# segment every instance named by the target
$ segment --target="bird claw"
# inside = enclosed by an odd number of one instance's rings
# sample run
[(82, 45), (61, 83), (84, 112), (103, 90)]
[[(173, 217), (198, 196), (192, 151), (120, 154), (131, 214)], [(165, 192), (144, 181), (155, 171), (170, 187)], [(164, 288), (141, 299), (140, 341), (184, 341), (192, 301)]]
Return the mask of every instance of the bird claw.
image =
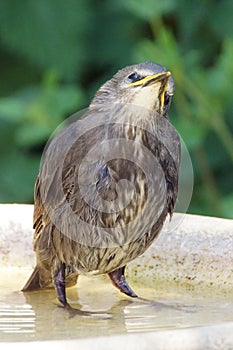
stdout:
[(108, 274), (114, 286), (118, 288), (121, 292), (131, 297), (136, 298), (138, 297), (128, 284), (124, 276), (125, 266), (124, 266), (113, 271)]

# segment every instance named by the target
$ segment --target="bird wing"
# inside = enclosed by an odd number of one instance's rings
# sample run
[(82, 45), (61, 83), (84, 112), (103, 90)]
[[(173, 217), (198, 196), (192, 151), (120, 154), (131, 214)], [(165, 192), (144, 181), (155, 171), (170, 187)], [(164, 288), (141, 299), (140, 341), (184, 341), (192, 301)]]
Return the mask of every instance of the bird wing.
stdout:
[[(34, 217), (35, 241), (40, 236), (45, 226), (51, 222), (66, 222), (66, 227), (70, 227), (74, 224), (68, 224), (69, 216), (75, 214), (76, 218), (95, 227), (114, 227), (118, 224), (122, 225), (135, 219), (142, 210), (147, 196), (146, 180), (142, 170), (134, 162), (127, 159), (114, 159), (103, 162), (101, 155), (94, 152), (91, 158), (85, 157), (91, 149), (98, 150), (100, 142), (115, 138), (134, 139), (129, 132), (129, 128), (118, 124), (109, 125), (101, 124), (77, 135), (75, 129), (81, 130), (79, 122), (68, 127), (59, 137), (55, 138), (47, 149), (41, 170), (35, 185), (35, 200)], [(158, 132), (147, 145), (160, 162), (166, 177), (167, 187), (167, 202), (168, 212), (173, 212), (178, 190), (179, 152), (179, 138), (175, 130), (170, 124), (161, 126), (161, 136)], [(126, 186), (131, 182), (134, 187), (133, 195), (130, 186)], [(122, 179), (126, 181), (123, 186), (118, 186)], [(154, 212), (158, 208), (159, 204), (154, 203)], [(63, 208), (69, 208), (66, 213)], [(118, 206), (122, 203), (128, 205)], [(120, 193), (122, 197), (118, 201)], [(149, 136), (144, 138), (149, 139)]]
[(40, 181), (39, 176), (38, 176), (35, 183), (34, 192), (34, 206), (33, 223), (33, 227), (35, 231), (34, 234), (34, 241), (35, 241), (42, 230), (43, 230), (45, 223), (43, 219), (44, 211), (44, 207), (41, 200), (40, 191)]

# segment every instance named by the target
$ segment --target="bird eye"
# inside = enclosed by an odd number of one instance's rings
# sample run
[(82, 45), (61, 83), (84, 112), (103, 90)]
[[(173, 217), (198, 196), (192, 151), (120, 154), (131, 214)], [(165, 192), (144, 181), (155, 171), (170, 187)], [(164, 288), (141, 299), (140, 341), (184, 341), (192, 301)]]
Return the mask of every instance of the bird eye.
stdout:
[(136, 72), (133, 73), (128, 76), (128, 79), (132, 80), (131, 81), (131, 82), (135, 82), (141, 80), (143, 77)]
[(165, 93), (164, 100), (164, 104), (165, 106), (169, 104), (170, 102), (171, 96), (167, 93)]

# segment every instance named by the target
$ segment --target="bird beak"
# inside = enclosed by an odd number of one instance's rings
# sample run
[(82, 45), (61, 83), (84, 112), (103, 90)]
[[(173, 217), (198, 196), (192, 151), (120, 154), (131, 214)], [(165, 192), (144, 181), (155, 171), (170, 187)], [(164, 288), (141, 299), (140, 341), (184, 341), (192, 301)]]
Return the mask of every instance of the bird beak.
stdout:
[(158, 82), (163, 82), (165, 83), (164, 86), (168, 85), (166, 84), (168, 80), (171, 75), (172, 74), (168, 71), (166, 72), (164, 72), (153, 75), (147, 76), (143, 78), (142, 79), (132, 83), (128, 84), (127, 87), (135, 87), (140, 86), (144, 87), (145, 86), (149, 86), (154, 84)]
[(147, 76), (135, 82), (129, 84), (127, 87), (140, 87), (138, 86), (144, 87), (153, 85), (158, 83), (160, 84), (158, 96), (160, 103), (160, 110), (162, 111), (164, 106), (164, 102), (166, 89), (168, 84), (169, 76), (170, 78), (171, 74), (168, 70), (167, 72), (158, 73), (158, 74)]

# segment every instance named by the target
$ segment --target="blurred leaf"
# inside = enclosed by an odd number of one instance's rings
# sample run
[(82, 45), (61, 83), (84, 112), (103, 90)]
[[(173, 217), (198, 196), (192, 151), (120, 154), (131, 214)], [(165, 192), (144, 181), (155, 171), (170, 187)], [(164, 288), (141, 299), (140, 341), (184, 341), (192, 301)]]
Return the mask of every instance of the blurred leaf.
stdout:
[(231, 0), (226, 0), (222, 1), (216, 1), (211, 12), (211, 16), (208, 16), (207, 19), (210, 25), (215, 32), (217, 34), (224, 38), (224, 37), (228, 37), (233, 36), (233, 23), (232, 19), (233, 7), (233, 1)]
[(193, 123), (193, 122), (186, 119), (180, 119), (176, 120), (173, 120), (173, 123), (176, 128), (181, 135), (189, 151), (193, 151), (194, 150), (202, 144), (204, 137), (205, 139), (206, 132), (204, 128), (200, 128), (198, 125)]
[[(121, 68), (126, 65), (133, 63), (131, 55), (132, 49), (137, 42), (144, 27), (143, 23), (138, 22), (135, 27), (135, 18), (124, 11), (124, 7), (120, 6), (120, 2), (116, 1), (108, 0), (109, 1), (95, 2), (94, 9), (94, 14), (91, 29), (89, 34), (88, 59), (91, 63), (94, 70), (101, 69), (101, 81), (105, 80), (115, 73), (116, 70)], [(109, 69), (109, 76), (105, 71)]]
[(177, 1), (177, 5), (175, 10), (176, 14), (178, 31), (179, 38), (182, 42), (182, 46), (186, 48), (194, 47), (192, 41), (196, 36), (196, 34), (202, 26), (206, 21), (206, 14), (208, 14), (209, 6), (208, 1), (196, 0), (197, 1), (189, 0), (181, 0)]
[(76, 112), (79, 106), (83, 101), (83, 95), (82, 90), (74, 86), (70, 85), (68, 86), (51, 86), (50, 88), (46, 87), (39, 92), (37, 97), (31, 102), (25, 115), (24, 121), (16, 131), (16, 140), (20, 146), (32, 146), (46, 141), (54, 130), (64, 119), (64, 116)]
[(233, 209), (232, 211), (233, 205), (233, 194), (229, 194), (229, 195), (221, 199), (221, 206), (222, 216), (228, 218), (233, 219)]
[(69, 0), (65, 2), (62, 0), (42, 0), (38, 1), (30, 0), (26, 0), (22, 3), (14, 0), (1, 0), (0, 7), (0, 23), (1, 39), (5, 46), (12, 51), (25, 57), (38, 66), (44, 68), (48, 68), (55, 67), (63, 76), (73, 80), (75, 74), (81, 73), (83, 64), (86, 57), (85, 52), (86, 37), (85, 33), (88, 28), (88, 24), (90, 20), (89, 0)]
[(4, 98), (0, 99), (0, 119), (5, 119), (12, 122), (18, 122), (24, 118), (27, 108), (26, 110), (25, 102), (17, 98), (11, 97), (7, 98)]
[(139, 62), (148, 60), (153, 61), (160, 64), (165, 66), (171, 71), (176, 82), (183, 80), (182, 74), (183, 68), (183, 57), (180, 52), (178, 44), (172, 32), (165, 28), (161, 27), (158, 33), (155, 41), (145, 40), (141, 40), (134, 52), (135, 59)]
[(216, 66), (212, 68), (209, 72), (207, 83), (208, 84), (208, 88), (216, 97), (220, 97), (220, 96), (224, 99), (224, 103), (228, 104), (232, 106), (232, 100), (233, 78), (233, 39), (227, 39), (223, 43), (223, 48), (220, 56), (216, 63)]
[(219, 139), (216, 139), (216, 136), (213, 131), (209, 131), (207, 136), (204, 142), (205, 148), (207, 152), (208, 156), (208, 160), (212, 168), (216, 170), (217, 171), (219, 171), (219, 169), (227, 168), (225, 165), (229, 163), (230, 161), (229, 157), (225, 151), (224, 147)]
[(14, 151), (4, 155), (1, 155), (1, 166), (2, 170), (0, 173), (0, 202), (12, 202), (27, 203), (32, 201), (33, 197), (33, 193), (34, 183), (38, 172), (39, 166), (40, 157), (33, 157), (27, 154), (23, 154), (22, 152), (14, 150)]
[(162, 15), (172, 11), (175, 8), (176, 2), (175, 0), (162, 0), (164, 1), (156, 0), (147, 0), (143, 1), (139, 0), (130, 0), (124, 1), (120, 0), (123, 6), (124, 6), (131, 12), (140, 18), (147, 20), (154, 18), (159, 17)]
[[(176, 7), (175, 12), (173, 15), (176, 20), (177, 39), (181, 48), (185, 52), (192, 50), (198, 51), (201, 59), (201, 66), (208, 66), (214, 62), (215, 57), (216, 53), (219, 48), (220, 42), (216, 37), (212, 30), (208, 24), (208, 19), (211, 17), (216, 5), (216, 1), (206, 1), (198, 0), (194, 1), (190, 0), (179, 0)], [(195, 65), (191, 68), (195, 71)], [(223, 0), (220, 2), (222, 3), (225, 1)]]
[(19, 145), (24, 147), (28, 146), (32, 146), (39, 145), (46, 142), (53, 130), (53, 129), (49, 128), (48, 125), (39, 124), (39, 125), (24, 124), (17, 130), (16, 135), (16, 140)]

